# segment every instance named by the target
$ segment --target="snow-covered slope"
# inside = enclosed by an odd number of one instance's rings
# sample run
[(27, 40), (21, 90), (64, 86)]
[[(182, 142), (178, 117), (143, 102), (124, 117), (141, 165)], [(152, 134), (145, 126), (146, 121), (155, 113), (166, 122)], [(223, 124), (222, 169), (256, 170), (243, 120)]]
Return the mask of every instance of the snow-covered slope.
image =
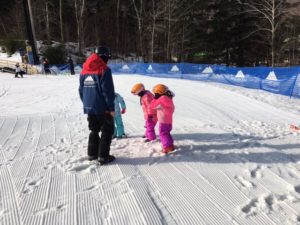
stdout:
[(17, 52), (13, 54), (13, 55), (9, 57), (6, 53), (1, 53), (0, 51), (0, 60), (8, 61), (17, 62), (22, 62), (22, 60), (20, 54)]
[[(289, 124), (298, 122), (300, 101), (260, 91), (209, 83), (170, 79), (162, 79), (131, 75), (122, 75), (114, 76), (116, 90), (124, 97), (127, 105), (127, 111), (123, 118), (129, 138), (113, 141), (111, 151), (117, 158), (116, 162), (103, 167), (87, 160), (86, 153), (88, 132), (86, 118), (82, 113), (82, 107), (78, 94), (78, 76), (27, 76), (23, 79), (15, 79), (12, 75), (0, 74), (0, 224), (7, 225), (26, 224), (59, 224), (63, 225), (104, 224), (152, 224), (275, 224), (300, 224), (300, 134), (289, 130)], [(164, 83), (177, 94), (174, 100), (176, 108), (172, 133), (179, 151), (171, 155), (162, 155), (160, 142), (144, 143), (141, 137), (144, 131), (144, 124), (138, 97), (130, 95), (130, 87), (137, 82), (142, 82), (151, 90), (156, 83)]]

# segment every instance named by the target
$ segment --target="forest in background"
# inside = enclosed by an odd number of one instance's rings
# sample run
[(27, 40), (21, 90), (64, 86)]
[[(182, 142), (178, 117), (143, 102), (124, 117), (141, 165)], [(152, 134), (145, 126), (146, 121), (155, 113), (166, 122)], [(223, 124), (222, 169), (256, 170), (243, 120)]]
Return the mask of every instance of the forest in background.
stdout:
[[(111, 48), (113, 56), (121, 58), (132, 56), (145, 62), (185, 62), (219, 64), (224, 64), (232, 66), (252, 66), (256, 65), (279, 66), (300, 65), (300, 3), (296, 0), (191, 0), (29, 0), (31, 3), (36, 39), (42, 41), (45, 45), (49, 45), (54, 41), (64, 44), (70, 42), (76, 43), (76, 51), (79, 56), (88, 48), (100, 45), (106, 45)], [(27, 40), (23, 4), (23, 0), (0, 0), (0, 40), (4, 41), (11, 40)]]

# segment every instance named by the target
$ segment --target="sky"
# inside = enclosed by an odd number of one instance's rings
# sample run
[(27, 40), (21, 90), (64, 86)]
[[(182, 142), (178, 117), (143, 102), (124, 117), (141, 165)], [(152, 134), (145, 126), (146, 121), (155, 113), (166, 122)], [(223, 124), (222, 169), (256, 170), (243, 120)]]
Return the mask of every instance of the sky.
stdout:
[[(14, 78), (14, 74), (0, 73), (0, 225), (28, 225), (41, 224), (74, 225), (122, 224), (126, 225), (157, 224), (204, 224), (260, 224), (300, 224), (300, 133), (289, 129), (290, 124), (299, 124), (300, 100), (262, 91), (213, 83), (176, 79), (156, 78), (129, 74), (113, 75), (116, 91), (124, 97), (127, 107), (123, 120), (128, 138), (113, 140), (110, 153), (116, 157), (116, 162), (101, 167), (96, 161), (91, 162), (87, 160), (87, 140), (89, 133), (86, 117), (83, 113), (82, 104), (78, 95), (79, 76), (26, 75), (22, 78)], [(172, 134), (177, 148), (176, 152), (166, 155), (161, 153), (162, 147), (158, 137), (156, 141), (145, 143), (142, 137), (144, 130), (143, 114), (138, 98), (130, 93), (131, 86), (141, 81), (149, 91), (156, 84), (164, 82), (176, 95), (174, 99), (175, 109)]]

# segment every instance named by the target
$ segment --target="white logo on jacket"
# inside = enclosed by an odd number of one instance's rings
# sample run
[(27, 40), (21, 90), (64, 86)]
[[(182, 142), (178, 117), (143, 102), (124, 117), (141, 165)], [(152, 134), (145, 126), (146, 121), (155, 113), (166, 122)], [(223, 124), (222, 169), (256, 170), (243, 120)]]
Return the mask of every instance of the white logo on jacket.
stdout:
[(91, 76), (88, 76), (84, 81), (84, 87), (95, 87), (96, 86), (96, 82), (94, 80)]

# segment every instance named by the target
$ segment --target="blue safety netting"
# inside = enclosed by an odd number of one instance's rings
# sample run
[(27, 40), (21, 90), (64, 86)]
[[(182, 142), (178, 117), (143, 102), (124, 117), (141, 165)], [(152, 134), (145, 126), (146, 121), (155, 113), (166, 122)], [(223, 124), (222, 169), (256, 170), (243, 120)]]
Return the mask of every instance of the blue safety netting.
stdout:
[[(274, 93), (285, 95), (287, 96), (300, 97), (300, 87), (298, 75), (300, 74), (300, 66), (296, 67), (285, 67), (275, 68), (259, 66), (261, 67), (244, 67), (240, 68), (234, 67), (229, 67), (221, 65), (199, 64), (184, 63), (172, 64), (146, 63), (113, 63), (108, 65), (114, 74), (137, 74), (156, 77), (167, 78), (175, 78), (205, 81), (210, 81), (256, 89), (260, 89)], [(51, 66), (51, 70), (56, 74), (69, 74), (69, 69), (68, 65), (57, 65)], [(77, 64), (75, 67), (75, 73), (80, 73), (82, 66)]]

